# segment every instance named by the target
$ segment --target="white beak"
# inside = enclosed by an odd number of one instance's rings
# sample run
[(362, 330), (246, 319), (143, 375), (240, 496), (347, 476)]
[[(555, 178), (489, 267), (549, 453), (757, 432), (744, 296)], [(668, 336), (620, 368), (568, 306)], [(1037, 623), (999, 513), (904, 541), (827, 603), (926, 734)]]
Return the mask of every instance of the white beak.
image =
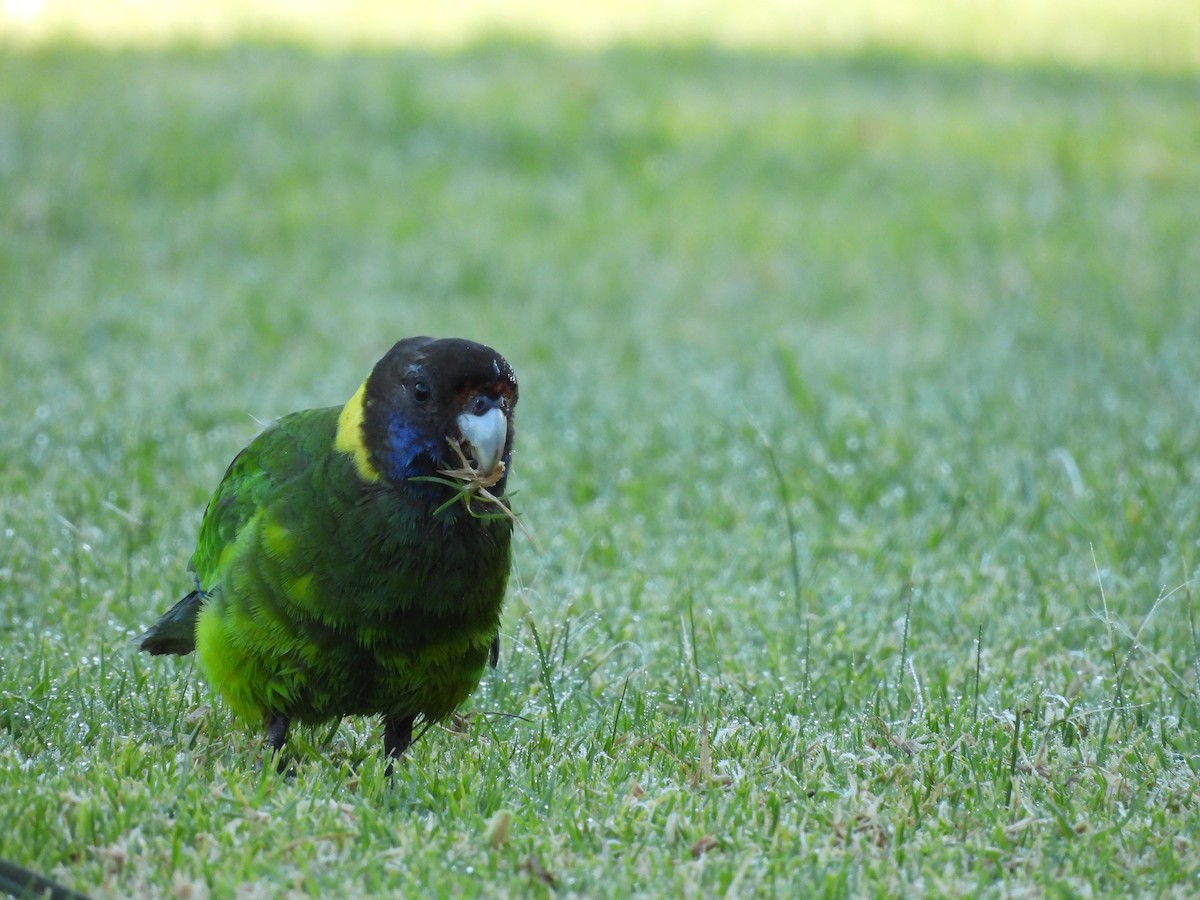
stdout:
[(493, 407), (480, 415), (465, 413), (457, 417), (457, 423), (465, 442), (469, 445), (470, 451), (479, 474), (486, 478), (494, 473), (500, 463), (505, 447), (507, 436), (507, 419), (502, 409), (498, 407)]

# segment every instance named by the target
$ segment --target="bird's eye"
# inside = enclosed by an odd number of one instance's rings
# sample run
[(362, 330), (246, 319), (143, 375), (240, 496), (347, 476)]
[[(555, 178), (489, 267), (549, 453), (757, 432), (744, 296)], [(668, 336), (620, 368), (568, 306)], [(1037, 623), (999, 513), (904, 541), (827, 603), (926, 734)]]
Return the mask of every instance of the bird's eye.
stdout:
[(412, 391), (415, 402), (422, 403), (428, 401), (431, 395), (431, 391), (427, 383), (419, 381), (414, 384)]

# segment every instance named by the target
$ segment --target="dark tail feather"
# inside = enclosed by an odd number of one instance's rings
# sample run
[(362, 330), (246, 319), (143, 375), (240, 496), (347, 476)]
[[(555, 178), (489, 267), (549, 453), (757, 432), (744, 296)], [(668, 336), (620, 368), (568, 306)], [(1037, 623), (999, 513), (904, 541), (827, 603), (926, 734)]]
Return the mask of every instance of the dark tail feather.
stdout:
[(143, 634), (137, 640), (139, 649), (155, 655), (173, 654), (182, 655), (192, 652), (195, 648), (195, 627), (198, 614), (208, 594), (198, 589), (191, 592), (177, 603)]
[(0, 892), (18, 898), (50, 898), (50, 900), (88, 900), (87, 896), (65, 887), (45, 877), (21, 867), (9, 861), (0, 859)]

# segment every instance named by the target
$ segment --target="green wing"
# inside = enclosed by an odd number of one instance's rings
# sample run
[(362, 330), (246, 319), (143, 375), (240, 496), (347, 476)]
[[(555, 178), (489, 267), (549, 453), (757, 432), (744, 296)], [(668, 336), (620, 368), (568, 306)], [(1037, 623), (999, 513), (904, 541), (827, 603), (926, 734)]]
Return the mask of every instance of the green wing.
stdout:
[(244, 528), (267, 508), (277, 496), (311, 467), (317, 455), (331, 452), (339, 408), (324, 408), (294, 413), (277, 420), (253, 439), (232, 461), (208, 505), (202, 521), (196, 550), (188, 567), (196, 573), (197, 588), (178, 602), (138, 639), (140, 648), (154, 654), (185, 654), (195, 650), (195, 622), (208, 596), (219, 584), (224, 558), (231, 552)]
[(281, 418), (262, 432), (234, 458), (207, 507), (190, 567), (196, 574), (200, 589), (208, 593), (217, 586), (224, 557), (233, 547), (244, 528), (294, 482), (305, 474), (314, 463), (317, 456), (331, 453), (339, 409), (332, 407), (298, 412)]

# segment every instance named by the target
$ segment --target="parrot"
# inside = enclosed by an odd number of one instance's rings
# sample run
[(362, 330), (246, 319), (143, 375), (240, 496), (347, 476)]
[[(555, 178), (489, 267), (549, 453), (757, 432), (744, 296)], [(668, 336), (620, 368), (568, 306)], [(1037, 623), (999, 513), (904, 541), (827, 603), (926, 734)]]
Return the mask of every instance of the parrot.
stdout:
[(199, 668), (213, 690), (246, 726), (265, 728), (267, 745), (284, 771), (283, 750), (291, 724), (316, 725), (349, 716), (382, 716), (387, 773), (413, 741), (414, 722), (426, 727), (446, 719), (475, 690), (487, 666), (498, 662), (500, 616), (511, 564), (514, 517), (505, 492), (513, 447), (518, 382), (509, 363), (490, 347), (466, 339), (419, 337), (401, 339), (378, 362), (345, 405), (296, 411), (269, 424), (234, 458), (205, 508), (190, 566), (195, 587), (137, 639), (139, 648), (153, 655), (196, 653)]

